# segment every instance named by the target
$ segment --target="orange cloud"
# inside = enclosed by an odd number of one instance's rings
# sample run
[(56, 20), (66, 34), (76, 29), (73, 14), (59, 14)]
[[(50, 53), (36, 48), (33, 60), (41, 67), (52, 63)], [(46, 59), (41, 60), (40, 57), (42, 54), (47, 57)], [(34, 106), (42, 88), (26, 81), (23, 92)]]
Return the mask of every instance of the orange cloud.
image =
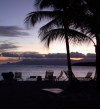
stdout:
[(18, 62), (19, 60), (19, 58), (13, 57), (6, 57), (0, 56), (0, 64), (5, 64), (9, 62), (11, 63), (14, 62)]

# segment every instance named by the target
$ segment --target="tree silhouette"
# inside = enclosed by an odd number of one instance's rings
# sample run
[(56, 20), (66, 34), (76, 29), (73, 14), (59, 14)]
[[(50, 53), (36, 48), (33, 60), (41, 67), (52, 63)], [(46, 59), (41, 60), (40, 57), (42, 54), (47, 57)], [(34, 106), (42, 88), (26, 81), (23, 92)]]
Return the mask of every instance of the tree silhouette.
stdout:
[[(65, 5), (64, 1), (66, 0), (64, 0), (62, 5), (61, 2), (60, 4), (61, 0), (58, 4), (57, 1), (53, 1), (50, 5), (49, 2), (51, 1), (39, 0), (41, 1), (37, 0), (39, 1), (36, 3), (39, 8), (43, 8), (53, 5), (55, 6), (53, 6), (54, 10), (52, 11), (38, 11), (29, 13), (28, 16), (27, 16), (25, 21), (29, 24), (30, 22), (34, 27), (34, 24), (40, 21), (42, 20), (40, 19), (47, 18), (52, 18), (52, 20), (47, 24), (40, 29), (41, 31), (42, 29), (42, 41), (47, 41), (47, 45), (49, 45), (52, 40), (59, 38), (59, 35), (61, 39), (64, 38), (66, 43), (67, 52), (68, 68), (70, 81), (71, 80), (73, 79), (73, 75), (71, 65), (70, 55), (69, 44), (69, 39), (73, 38), (75, 42), (76, 39), (79, 39), (76, 41), (80, 41), (86, 38), (86, 36), (80, 32), (78, 31), (73, 30), (76, 28), (76, 24), (73, 24), (72, 15), (69, 13), (73, 12), (74, 8), (68, 9), (65, 7), (70, 7), (70, 5), (68, 2), (65, 6), (64, 3)], [(49, 30), (54, 27), (61, 27), (64, 29), (58, 29), (60, 28)], [(73, 26), (73, 29), (70, 29), (70, 26)], [(76, 3), (76, 6), (74, 7), (76, 10), (77, 5)], [(80, 11), (78, 8), (77, 11)], [(74, 22), (76, 22), (75, 20), (74, 18)], [(61, 35), (62, 33), (63, 31), (63, 35)], [(72, 13), (75, 14), (77, 13)], [(68, 16), (67, 18), (65, 17)], [(52, 36), (50, 35), (53, 34)], [(66, 14), (67, 12), (67, 16)], [(48, 31), (50, 32), (47, 32)], [(41, 34), (40, 35), (41, 37)], [(44, 36), (46, 37), (43, 37)], [(57, 37), (54, 37), (55, 36)], [(63, 36), (65, 37), (62, 37)], [(75, 37), (72, 37), (73, 36)]]
[(90, 28), (92, 33), (95, 35), (96, 41), (96, 69), (97, 81), (100, 85), (100, 0), (94, 0), (96, 1), (92, 0), (86, 0), (87, 3), (90, 11), (91, 11), (92, 15), (92, 16), (89, 20), (88, 25), (89, 23), (89, 28)]
[[(97, 80), (99, 84), (100, 82), (100, 49), (99, 51), (100, 47), (100, 5), (99, 7), (100, 3), (100, 0), (94, 0), (96, 1), (92, 0), (59, 0), (59, 4), (57, 0), (57, 3), (56, 0), (47, 0), (49, 1), (43, 0), (38, 0), (38, 4), (40, 3), (41, 4), (40, 7), (42, 8), (47, 6), (51, 6), (51, 7), (53, 6), (59, 9), (65, 9), (66, 14), (65, 12), (67, 18), (69, 17), (68, 12), (72, 13), (71, 14), (71, 16), (69, 18), (73, 21), (76, 26), (76, 27), (80, 27), (84, 34), (84, 32), (86, 32), (88, 37), (91, 39), (94, 37), (96, 38), (96, 44), (98, 44), (94, 47), (96, 47), (95, 51), (96, 49), (96, 66)], [(66, 5), (67, 7), (67, 12), (66, 9)]]

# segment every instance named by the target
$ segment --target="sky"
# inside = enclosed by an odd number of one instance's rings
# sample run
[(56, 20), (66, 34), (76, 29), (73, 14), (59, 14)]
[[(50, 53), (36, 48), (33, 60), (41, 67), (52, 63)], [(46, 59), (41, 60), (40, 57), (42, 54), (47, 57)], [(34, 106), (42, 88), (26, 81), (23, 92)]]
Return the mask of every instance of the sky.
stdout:
[[(0, 0), (0, 51), (1, 53), (6, 51), (17, 52), (37, 52), (41, 54), (56, 53), (66, 53), (66, 50), (65, 43), (60, 41), (55, 41), (52, 43), (51, 44), (49, 49), (45, 47), (44, 43), (41, 43), (40, 39), (38, 37), (38, 31), (41, 25), (42, 25), (46, 22), (44, 21), (41, 23), (39, 23), (34, 27), (30, 29), (27, 29), (24, 23), (25, 18), (29, 12), (35, 11), (34, 4), (34, 0)], [(70, 46), (70, 52), (79, 52), (84, 54), (91, 53), (95, 53), (95, 49), (93, 43), (86, 43), (79, 45), (81, 44), (76, 45), (71, 43)]]

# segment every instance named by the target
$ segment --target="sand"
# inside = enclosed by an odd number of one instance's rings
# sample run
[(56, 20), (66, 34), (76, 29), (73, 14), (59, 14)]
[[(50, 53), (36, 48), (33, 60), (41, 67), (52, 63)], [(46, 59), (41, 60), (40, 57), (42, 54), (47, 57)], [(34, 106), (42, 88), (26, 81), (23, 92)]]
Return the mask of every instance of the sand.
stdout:
[[(20, 82), (22, 81), (16, 82), (17, 81), (11, 82), (7, 82), (1, 81), (0, 84), (0, 109), (100, 109), (100, 93), (96, 88), (96, 84), (94, 81), (90, 82), (82, 82), (69, 84), (68, 82), (49, 82), (45, 81), (41, 82), (32, 82), (28, 81)], [(47, 89), (50, 88), (57, 88), (65, 90), (61, 92), (62, 93), (57, 94), (47, 91), (46, 91), (42, 89)]]

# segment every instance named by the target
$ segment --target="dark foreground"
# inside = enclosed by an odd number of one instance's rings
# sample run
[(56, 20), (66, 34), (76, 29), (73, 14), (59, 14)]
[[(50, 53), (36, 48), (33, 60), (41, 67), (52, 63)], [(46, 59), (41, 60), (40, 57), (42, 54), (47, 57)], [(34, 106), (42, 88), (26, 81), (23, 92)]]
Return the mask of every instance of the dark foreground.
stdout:
[[(97, 84), (93, 81), (89, 82), (84, 82), (76, 83), (69, 85), (68, 82), (2, 82), (4, 81), (0, 82), (0, 109), (100, 109), (100, 92), (96, 89), (95, 84)], [(51, 88), (49, 87), (53, 88), (55, 87), (65, 89), (63, 90), (65, 91), (60, 94), (56, 94), (41, 90), (41, 89), (46, 88)]]

